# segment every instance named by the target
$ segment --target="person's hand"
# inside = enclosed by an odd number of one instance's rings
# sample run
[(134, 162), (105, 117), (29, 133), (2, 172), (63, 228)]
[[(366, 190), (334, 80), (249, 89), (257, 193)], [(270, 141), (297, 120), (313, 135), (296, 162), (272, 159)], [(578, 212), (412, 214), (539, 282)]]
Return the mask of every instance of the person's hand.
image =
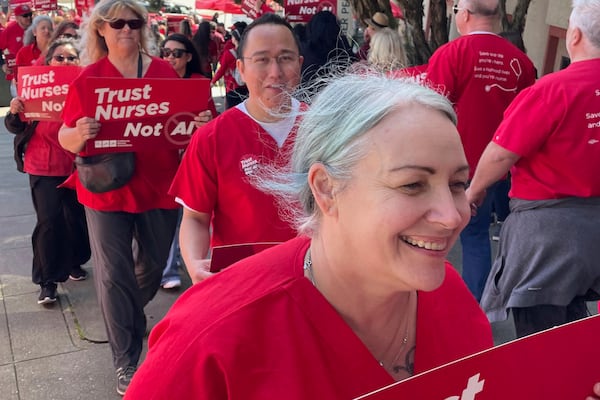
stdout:
[(596, 400), (600, 399), (600, 381), (593, 386), (593, 390), (594, 396), (587, 396), (585, 400)]
[(10, 110), (9, 110), (11, 114), (17, 114), (24, 111), (24, 105), (23, 98), (22, 98), (18, 96), (13, 98), (10, 102)]
[(200, 282), (214, 275), (215, 273), (210, 272), (211, 259), (202, 259), (200, 260), (195, 260), (194, 264), (188, 267), (188, 271), (193, 284)]
[(213, 118), (212, 114), (210, 110), (205, 110), (198, 113), (198, 115), (194, 117), (194, 122), (196, 126), (196, 128), (198, 128), (204, 125), (209, 122)]
[(89, 117), (83, 117), (76, 121), (76, 126), (78, 134), (79, 134), (82, 141), (85, 142), (90, 139), (94, 139), (97, 135), (100, 129), (100, 123), (94, 119)]
[(473, 192), (470, 187), (466, 191), (466, 195), (469, 206), (470, 204), (471, 210), (471, 215), (474, 216), (477, 214), (477, 209), (483, 202), (486, 196), (486, 191), (484, 190), (481, 192)]

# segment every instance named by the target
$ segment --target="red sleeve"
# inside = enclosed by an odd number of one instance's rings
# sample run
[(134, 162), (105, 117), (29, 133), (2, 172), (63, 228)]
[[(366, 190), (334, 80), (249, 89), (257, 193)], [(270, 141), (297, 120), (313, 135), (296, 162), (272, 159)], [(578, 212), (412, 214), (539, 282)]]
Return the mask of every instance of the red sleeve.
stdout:
[(235, 62), (236, 60), (229, 50), (223, 52), (219, 61), (220, 65), (219, 69), (215, 73), (212, 79), (212, 83), (216, 82), (223, 77), (228, 70), (235, 68)]

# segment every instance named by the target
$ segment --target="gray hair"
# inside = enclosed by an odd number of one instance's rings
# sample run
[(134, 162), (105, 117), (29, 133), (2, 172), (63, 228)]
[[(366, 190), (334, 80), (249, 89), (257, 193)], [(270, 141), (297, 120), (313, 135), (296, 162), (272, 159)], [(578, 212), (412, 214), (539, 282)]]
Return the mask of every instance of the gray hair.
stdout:
[(49, 23), (52, 29), (53, 24), (52, 20), (49, 16), (45, 15), (37, 15), (33, 20), (31, 24), (27, 29), (24, 34), (23, 39), (23, 45), (29, 45), (35, 42), (34, 32), (40, 23), (45, 21)]
[(573, 0), (573, 9), (570, 16), (569, 22), (572, 27), (579, 28), (590, 42), (597, 48), (600, 49), (600, 0)]
[[(80, 44), (82, 65), (87, 65), (95, 62), (108, 54), (108, 49), (104, 38), (100, 36), (98, 30), (105, 22), (116, 20), (119, 12), (125, 9), (129, 9), (139, 18), (147, 22), (147, 12), (144, 6), (136, 0), (100, 0), (94, 7), (90, 16), (82, 23), (82, 36)], [(157, 55), (157, 46), (151, 35), (151, 31), (146, 22), (140, 29), (140, 51), (153, 55)]]
[(277, 196), (280, 203), (280, 210), (285, 210), (284, 218), (290, 221), (301, 234), (311, 235), (318, 229), (320, 213), (308, 184), (308, 170), (314, 163), (322, 163), (332, 178), (343, 184), (352, 178), (354, 166), (368, 153), (367, 140), (365, 134), (380, 123), (386, 116), (399, 109), (415, 104), (424, 106), (442, 113), (456, 125), (456, 115), (450, 102), (439, 93), (416, 82), (410, 78), (394, 78), (379, 72), (370, 70), (345, 75), (334, 80), (318, 94), (310, 109), (305, 112), (299, 127), (288, 172), (271, 170), (257, 182), (260, 188)]

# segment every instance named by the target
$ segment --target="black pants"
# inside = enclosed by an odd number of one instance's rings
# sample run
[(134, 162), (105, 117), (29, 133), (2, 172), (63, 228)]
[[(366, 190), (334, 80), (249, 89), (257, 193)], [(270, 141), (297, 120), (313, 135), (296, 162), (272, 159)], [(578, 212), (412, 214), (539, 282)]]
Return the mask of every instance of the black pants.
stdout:
[(43, 284), (55, 282), (62, 282), (67, 279), (72, 268), (86, 263), (90, 257), (90, 249), (87, 226), (83, 206), (77, 201), (76, 192), (70, 189), (56, 187), (65, 181), (66, 177), (41, 176), (29, 175), (30, 185), (33, 205), (36, 213), (37, 221), (32, 236), (33, 261), (32, 266), (32, 281), (36, 284)]
[(94, 267), (94, 279), (98, 300), (106, 327), (108, 339), (112, 352), (115, 369), (130, 366), (137, 366), (141, 354), (146, 325), (144, 306), (154, 297), (160, 286), (162, 274), (169, 252), (177, 221), (178, 209), (167, 210), (159, 209), (150, 210), (142, 213), (112, 212), (98, 211), (85, 207), (89, 227)]
[(560, 325), (578, 320), (589, 316), (589, 314), (586, 303), (583, 297), (576, 297), (571, 303), (566, 306), (542, 305), (520, 308), (511, 308), (517, 337), (519, 338), (525, 336)]

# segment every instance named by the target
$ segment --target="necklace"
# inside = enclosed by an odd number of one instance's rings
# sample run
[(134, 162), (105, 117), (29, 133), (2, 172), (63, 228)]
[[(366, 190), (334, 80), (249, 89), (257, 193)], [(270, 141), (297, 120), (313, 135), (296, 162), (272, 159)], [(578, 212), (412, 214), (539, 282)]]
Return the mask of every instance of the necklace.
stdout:
[[(412, 368), (407, 362), (407, 367), (396, 365), (408, 341), (410, 322), (406, 317), (406, 326), (405, 331), (397, 352), (390, 365), (391, 365), (390, 369), (397, 374), (403, 369), (406, 369), (412, 376)], [(309, 248), (306, 253), (303, 266), (303, 270), (314, 287), (318, 289), (313, 273), (311, 253)], [(384, 354), (384, 356), (388, 353), (394, 342), (399, 331), (400, 331), (401, 323), (397, 329), (389, 345)], [(382, 358), (377, 361), (382, 368), (387, 368)], [(407, 302), (407, 310), (410, 303), (412, 295), (412, 290), (409, 294)]]

